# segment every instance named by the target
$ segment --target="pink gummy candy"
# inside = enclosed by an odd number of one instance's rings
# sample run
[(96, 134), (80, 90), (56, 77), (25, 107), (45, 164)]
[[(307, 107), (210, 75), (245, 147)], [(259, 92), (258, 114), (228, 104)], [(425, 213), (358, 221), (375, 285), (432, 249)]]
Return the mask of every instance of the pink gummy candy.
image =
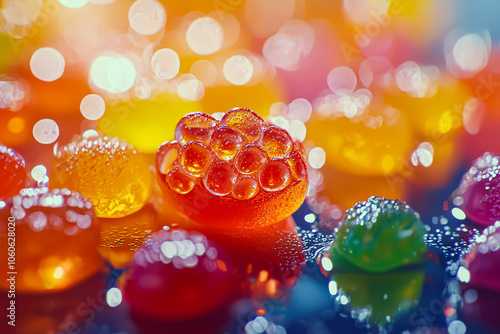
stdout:
[(476, 223), (484, 225), (491, 225), (500, 220), (500, 158), (489, 153), (486, 153), (477, 159), (467, 173), (463, 176), (462, 181), (458, 189), (453, 194), (455, 204), (460, 206), (468, 218)]
[(483, 234), (478, 238), (478, 242), (467, 255), (464, 261), (464, 265), (468, 270), (470, 274), (470, 281), (467, 283), (473, 286), (481, 287), (500, 292), (500, 222), (494, 225), (496, 226), (491, 226), (483, 232)]

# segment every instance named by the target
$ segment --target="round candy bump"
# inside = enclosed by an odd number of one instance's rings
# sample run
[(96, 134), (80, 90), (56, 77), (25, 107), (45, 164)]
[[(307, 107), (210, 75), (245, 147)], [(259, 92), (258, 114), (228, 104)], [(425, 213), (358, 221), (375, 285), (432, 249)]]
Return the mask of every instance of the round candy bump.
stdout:
[(195, 141), (191, 141), (184, 145), (181, 149), (179, 155), (180, 165), (184, 172), (195, 177), (201, 176), (208, 165), (212, 159), (212, 154), (209, 148), (205, 144)]
[(305, 161), (306, 157), (306, 153), (305, 149), (303, 145), (300, 141), (296, 140), (293, 143), (293, 150), (298, 152), (304, 159)]
[(172, 168), (177, 161), (179, 153), (180, 147), (179, 143), (176, 140), (171, 142), (166, 142), (161, 145), (157, 151), (156, 164), (158, 171), (162, 174), (167, 174)]
[(209, 166), (205, 173), (204, 182), (206, 189), (215, 195), (224, 196), (230, 193), (233, 189), (235, 185), (237, 178), (237, 173), (232, 166), (232, 165), (224, 161), (217, 161)]
[(249, 176), (241, 176), (238, 180), (232, 193), (234, 198), (242, 200), (246, 200), (250, 199), (254, 197), (258, 194), (260, 187), (257, 181), (253, 178)]
[(301, 154), (296, 151), (292, 151), (288, 157), (287, 161), (290, 167), (291, 171), (292, 174), (295, 179), (299, 181), (305, 178), (307, 173), (306, 165), (305, 164), (304, 160), (301, 155)]
[(220, 159), (228, 161), (234, 158), (235, 156), (245, 143), (245, 139), (244, 136), (234, 129), (229, 127), (224, 126), (219, 128), (213, 133), (211, 138), (210, 145), (211, 149), (217, 154)]
[(266, 152), (259, 147), (253, 144), (249, 144), (237, 155), (236, 159), (235, 166), (240, 173), (245, 174), (251, 174), (257, 171), (268, 161), (268, 157)]
[(275, 126), (270, 126), (265, 131), (262, 136), (262, 140), (261, 145), (265, 151), (269, 154), (270, 157), (279, 157), (284, 156), (291, 152), (293, 148), (293, 143), (292, 139), (286, 130)]
[(221, 121), (223, 125), (233, 128), (237, 130), (242, 133), (249, 142), (253, 142), (259, 139), (265, 124), (265, 122), (259, 115), (252, 111), (248, 109), (244, 108), (234, 108), (226, 113), (223, 117)]
[(0, 181), (0, 199), (9, 197), (14, 195), (25, 186), (27, 174), (26, 176), (25, 162), (24, 158), (17, 152), (1, 144), (0, 145)]
[(217, 120), (211, 116), (207, 114), (199, 112), (194, 112), (186, 115), (180, 120), (176, 127), (175, 132), (175, 138), (178, 142), (182, 144), (186, 143), (190, 141), (199, 141), (203, 142), (208, 145), (212, 134), (216, 128), (218, 124)]
[(182, 172), (181, 168), (176, 164), (169, 172), (166, 178), (167, 182), (172, 190), (180, 194), (186, 194), (190, 192), (194, 187), (196, 183), (196, 180), (188, 175)]
[(291, 174), (290, 169), (287, 163), (280, 159), (273, 159), (269, 162), (263, 166), (259, 173), (259, 181), (262, 188), (266, 190), (271, 192), (278, 191), (283, 189), (289, 185), (291, 181)]

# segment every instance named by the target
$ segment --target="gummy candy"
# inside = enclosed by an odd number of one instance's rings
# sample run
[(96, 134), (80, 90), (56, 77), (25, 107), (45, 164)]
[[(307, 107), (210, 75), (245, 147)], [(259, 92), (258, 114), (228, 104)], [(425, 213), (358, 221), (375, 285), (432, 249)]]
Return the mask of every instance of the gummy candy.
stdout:
[(474, 161), (473, 165), (463, 177), (460, 185), (453, 195), (455, 204), (461, 207), (469, 219), (479, 224), (486, 225), (490, 225), (500, 219), (500, 158), (488, 152)]
[(232, 267), (223, 250), (216, 246), (200, 233), (181, 230), (166, 231), (162, 230), (151, 236), (141, 249), (137, 251), (123, 287), (124, 298), (129, 302), (132, 312), (136, 313), (148, 318), (157, 318), (165, 320), (179, 320), (196, 317), (210, 312), (218, 307), (225, 301), (232, 289), (233, 284)]
[(318, 191), (314, 195), (318, 201), (322, 201), (323, 196), (327, 198), (330, 204), (338, 206), (342, 208), (342, 213), (347, 209), (371, 196), (404, 199), (406, 184), (405, 180), (400, 176), (363, 176), (355, 175), (341, 171), (325, 164), (320, 170), (323, 177), (323, 182), (319, 185), (315, 187), (311, 187), (314, 191)]
[(335, 267), (339, 269), (359, 269), (371, 272), (384, 272), (402, 266), (420, 262), (426, 250), (424, 239), (425, 229), (417, 213), (403, 202), (396, 200), (388, 200), (384, 198), (372, 197), (366, 201), (358, 203), (346, 212), (343, 220), (339, 226), (337, 234), (330, 251), (331, 259)]
[(16, 194), (20, 190), (25, 187), (26, 179), (27, 178), (24, 158), (19, 153), (0, 144), (0, 178), (2, 181), (0, 184), (0, 199), (7, 198)]
[(143, 153), (137, 150), (125, 141), (121, 141), (117, 138), (103, 137), (91, 137), (89, 138), (81, 138), (63, 147), (58, 148), (54, 158), (50, 185), (55, 188), (67, 188), (80, 193), (92, 201), (97, 216), (106, 218), (126, 216), (140, 210), (146, 202), (150, 194), (152, 186), (152, 177), (149, 165)]
[(323, 148), (326, 153), (326, 163), (337, 169), (351, 174), (373, 176), (378, 175), (382, 176), (397, 173), (403, 170), (412, 146), (413, 134), (406, 118), (393, 109), (384, 110), (392, 116), (363, 115), (352, 119), (341, 117), (335, 119), (323, 118), (315, 114), (307, 124), (307, 139), (313, 141), (315, 145)]
[[(37, 292), (62, 290), (76, 284), (97, 272), (102, 267), (102, 262), (98, 252), (99, 238), (99, 230), (91, 202), (79, 194), (66, 189), (50, 191), (46, 188), (25, 188), (19, 194), (7, 200), (4, 207), (0, 211), (2, 221), (15, 223), (16, 258), (14, 271), (18, 274), (16, 284), (16, 291)], [(2, 261), (7, 264), (7, 253), (8, 234), (13, 228), (9, 223), (0, 224), (0, 241), (2, 252), (0, 256)], [(1, 280), (0, 287), (7, 288), (8, 280)]]
[(146, 153), (155, 153), (159, 145), (164, 141), (165, 133), (172, 133), (174, 130), (179, 118), (188, 113), (191, 113), (201, 109), (200, 103), (194, 102), (187, 102), (183, 101), (175, 94), (166, 93), (149, 100), (131, 99), (119, 103), (106, 106), (106, 110), (103, 116), (98, 122), (98, 128), (103, 134), (127, 140), (132, 145), (138, 149)]
[(307, 172), (301, 144), (293, 141), (286, 131), (275, 126), (270, 126), (259, 116), (248, 109), (237, 108), (231, 110), (218, 122), (210, 116), (202, 113), (188, 114), (180, 121), (176, 131), (176, 141), (164, 143), (158, 150), (156, 163), (160, 185), (170, 201), (185, 215), (195, 222), (215, 227), (261, 227), (271, 225), (291, 215), (303, 202), (307, 186)]
[(206, 87), (204, 97), (200, 102), (202, 106), (201, 110), (217, 112), (224, 112), (236, 106), (245, 106), (254, 111), (262, 117), (267, 117), (273, 104), (283, 100), (284, 95), (283, 86), (281, 82), (275, 78), (273, 79), (264, 78), (262, 81), (254, 85), (247, 84), (238, 86), (230, 84), (228, 85), (216, 85), (212, 87)]
[(449, 81), (439, 80), (441, 81), (431, 83), (426, 95), (417, 97), (401, 91), (389, 91), (383, 96), (386, 103), (399, 110), (408, 118), (416, 134), (424, 138), (433, 138), (433, 141), (440, 142), (445, 138), (459, 132), (463, 124), (462, 116), (465, 102), (467, 97), (471, 95), (468, 88), (462, 82)]

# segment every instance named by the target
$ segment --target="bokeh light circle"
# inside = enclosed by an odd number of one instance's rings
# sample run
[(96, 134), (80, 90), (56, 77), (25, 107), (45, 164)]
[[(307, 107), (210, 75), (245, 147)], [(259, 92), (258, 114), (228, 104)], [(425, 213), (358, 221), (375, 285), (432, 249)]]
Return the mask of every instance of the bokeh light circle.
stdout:
[(30, 68), (34, 76), (43, 81), (50, 82), (54, 81), (60, 78), (64, 72), (65, 66), (65, 60), (60, 52), (53, 48), (48, 47), (44, 47), (39, 49), (34, 52), (31, 58), (30, 63)]
[(59, 136), (59, 128), (57, 124), (54, 120), (50, 119), (42, 119), (35, 124), (33, 128), (33, 136), (39, 143), (44, 144), (50, 144), (56, 141)]

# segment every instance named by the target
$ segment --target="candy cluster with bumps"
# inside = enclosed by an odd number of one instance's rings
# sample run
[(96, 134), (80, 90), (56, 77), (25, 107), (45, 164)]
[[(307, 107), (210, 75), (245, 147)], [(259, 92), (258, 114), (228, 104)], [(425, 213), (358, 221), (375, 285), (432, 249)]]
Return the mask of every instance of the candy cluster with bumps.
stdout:
[[(244, 108), (235, 108), (226, 113), (220, 121), (204, 113), (191, 113), (182, 118), (176, 128), (174, 141), (164, 143), (158, 150), (157, 159), (157, 169), (161, 182), (168, 186), (164, 191), (177, 198), (174, 202), (179, 202), (178, 195), (190, 195), (194, 202), (200, 203), (200, 199), (206, 198), (210, 200), (201, 200), (199, 207), (194, 209), (203, 210), (206, 206), (222, 204), (231, 212), (231, 207), (242, 207), (245, 200), (245, 207), (249, 208), (247, 200), (260, 203), (272, 201), (277, 197), (285, 197), (292, 204), (283, 204), (275, 209), (281, 209), (289, 215), (296, 210), (303, 200), (307, 183), (307, 174), (303, 146), (298, 142), (293, 140), (286, 130), (267, 123), (258, 115), (252, 111)], [(286, 217), (280, 213), (278, 217), (269, 216), (266, 211), (263, 215), (247, 215), (257, 226), (269, 225)], [(218, 219), (223, 224), (228, 218), (234, 222), (240, 221), (240, 214), (233, 217), (229, 216)], [(186, 211), (184, 203), (178, 203), (181, 211)], [(190, 210), (186, 213), (191, 219), (194, 210)], [(295, 190), (300, 192), (292, 194), (288, 192)], [(256, 211), (262, 210), (255, 206)]]

